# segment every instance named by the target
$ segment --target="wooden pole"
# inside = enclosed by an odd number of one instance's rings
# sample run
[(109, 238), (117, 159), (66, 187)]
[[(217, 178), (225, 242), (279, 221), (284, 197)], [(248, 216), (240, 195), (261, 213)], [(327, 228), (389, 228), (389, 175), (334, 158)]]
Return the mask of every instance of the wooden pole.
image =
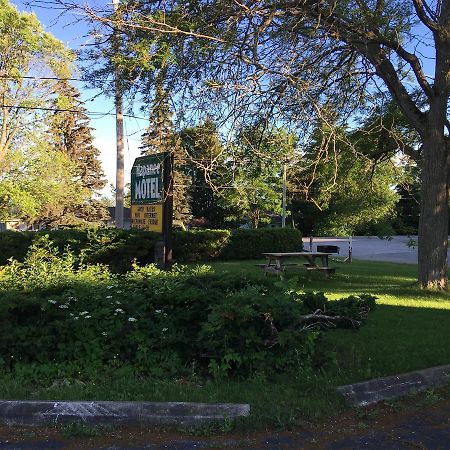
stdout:
[[(115, 72), (115, 98), (116, 120), (116, 193), (115, 216), (115, 224), (116, 228), (124, 229), (124, 158), (123, 117), (123, 95), (121, 75), (120, 71), (116, 65)], [(114, 47), (114, 51), (117, 55), (120, 51), (119, 44), (119, 37), (117, 32), (117, 28), (115, 26), (113, 43)], [(113, 0), (114, 11), (117, 11), (119, 4), (119, 0)]]
[(164, 258), (165, 264), (164, 263), (165, 270), (170, 270), (172, 267), (172, 233), (173, 211), (173, 153), (166, 153), (164, 158), (163, 167), (163, 182), (164, 190), (163, 219), (164, 247), (165, 254)]
[(286, 224), (286, 163), (283, 163), (282, 176), (282, 228), (285, 228)]

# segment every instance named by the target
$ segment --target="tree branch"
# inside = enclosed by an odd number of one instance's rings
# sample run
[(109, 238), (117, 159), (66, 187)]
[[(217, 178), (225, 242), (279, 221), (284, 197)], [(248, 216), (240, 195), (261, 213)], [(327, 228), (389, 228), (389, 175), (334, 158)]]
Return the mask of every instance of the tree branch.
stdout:
[(426, 26), (434, 33), (438, 31), (439, 27), (437, 23), (430, 18), (427, 14), (425, 9), (429, 9), (425, 2), (422, 0), (413, 0), (414, 7), (419, 18), (422, 23)]

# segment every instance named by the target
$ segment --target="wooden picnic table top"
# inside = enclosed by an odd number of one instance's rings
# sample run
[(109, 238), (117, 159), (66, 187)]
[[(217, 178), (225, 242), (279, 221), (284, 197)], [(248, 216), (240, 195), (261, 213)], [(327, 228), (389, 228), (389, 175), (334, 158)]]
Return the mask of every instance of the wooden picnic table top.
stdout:
[(311, 257), (328, 256), (332, 256), (332, 254), (331, 253), (319, 252), (272, 252), (274, 253), (269, 252), (269, 253), (266, 252), (262, 254), (268, 257), (280, 258), (285, 257), (306, 257), (310, 256)]

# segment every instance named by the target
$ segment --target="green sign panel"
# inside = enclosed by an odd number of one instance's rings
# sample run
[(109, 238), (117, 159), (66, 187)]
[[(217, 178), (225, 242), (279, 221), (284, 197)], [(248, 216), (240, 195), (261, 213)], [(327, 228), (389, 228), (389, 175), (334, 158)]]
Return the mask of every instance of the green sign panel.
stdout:
[(164, 153), (136, 158), (131, 171), (131, 204), (149, 204), (162, 202), (163, 182), (163, 161), (166, 155), (165, 153)]

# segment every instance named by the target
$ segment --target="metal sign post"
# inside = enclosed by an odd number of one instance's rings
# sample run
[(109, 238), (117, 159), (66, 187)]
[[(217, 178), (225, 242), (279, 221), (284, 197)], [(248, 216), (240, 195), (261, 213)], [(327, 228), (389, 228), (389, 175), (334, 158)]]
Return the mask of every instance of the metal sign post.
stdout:
[(170, 270), (172, 266), (172, 236), (173, 214), (173, 153), (166, 153), (164, 159), (163, 174), (164, 196), (163, 221), (164, 244), (165, 250), (164, 266), (166, 270)]
[(349, 236), (348, 245), (348, 257), (343, 261), (346, 262), (352, 262), (352, 236)]

